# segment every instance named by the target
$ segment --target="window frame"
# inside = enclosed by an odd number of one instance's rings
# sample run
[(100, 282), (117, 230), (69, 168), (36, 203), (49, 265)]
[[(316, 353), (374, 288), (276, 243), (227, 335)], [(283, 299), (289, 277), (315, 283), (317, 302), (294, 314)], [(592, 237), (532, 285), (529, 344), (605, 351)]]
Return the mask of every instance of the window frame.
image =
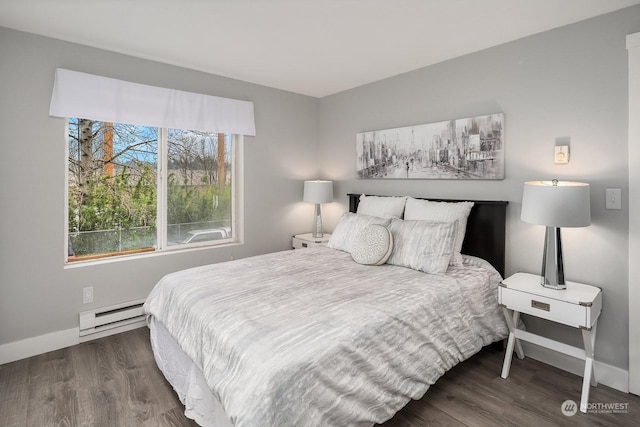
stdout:
[(132, 253), (88, 255), (86, 259), (74, 260), (70, 261), (68, 256), (69, 242), (69, 164), (70, 147), (69, 140), (69, 118), (65, 118), (64, 135), (65, 144), (64, 222), (64, 268), (79, 266), (91, 265), (164, 255), (206, 249), (225, 247), (242, 244), (244, 239), (244, 211), (243, 196), (244, 184), (243, 175), (244, 135), (225, 133), (231, 136), (231, 221), (231, 238), (185, 244), (169, 245), (167, 236), (168, 176), (168, 147), (167, 128), (155, 127), (158, 131), (157, 176), (156, 187), (157, 194), (156, 233), (156, 244), (154, 248), (136, 250)]

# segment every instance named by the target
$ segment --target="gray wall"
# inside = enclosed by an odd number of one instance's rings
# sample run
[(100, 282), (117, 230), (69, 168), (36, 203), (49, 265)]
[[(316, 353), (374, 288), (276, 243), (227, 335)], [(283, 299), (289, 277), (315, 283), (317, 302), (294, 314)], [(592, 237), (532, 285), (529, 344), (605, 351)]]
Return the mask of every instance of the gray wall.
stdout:
[[(320, 99), (319, 137), (321, 168), (326, 178), (336, 180), (335, 195), (343, 201), (342, 209), (332, 209), (324, 219), (330, 229), (346, 206), (346, 193), (401, 194), (430, 197), (508, 200), (507, 247), (507, 275), (519, 271), (538, 272), (541, 264), (544, 228), (519, 221), (523, 181), (554, 178), (591, 183), (592, 225), (588, 228), (563, 230), (565, 269), (568, 279), (603, 287), (604, 307), (598, 328), (596, 355), (598, 360), (624, 369), (628, 367), (628, 264), (627, 67), (626, 35), (640, 30), (640, 6), (628, 9), (516, 41)], [(357, 180), (355, 173), (355, 133), (365, 131), (390, 128), (486, 114), (504, 111), (506, 126), (506, 179), (501, 181), (401, 180)], [(581, 345), (581, 336), (577, 330), (527, 318), (529, 328), (574, 345)], [(569, 165), (554, 165), (553, 148), (558, 137), (570, 137), (571, 158)], [(623, 196), (622, 211), (604, 210), (604, 188), (621, 188)]]
[[(308, 231), (312, 216), (312, 205), (302, 203), (302, 180), (315, 178), (319, 168), (314, 158), (317, 147), (317, 99), (242, 82), (6, 29), (0, 28), (0, 126), (2, 130), (0, 164), (0, 344), (77, 327), (79, 311), (145, 297), (160, 277), (169, 272), (189, 267), (290, 248), (292, 234)], [(245, 245), (162, 255), (91, 266), (64, 268), (65, 120), (48, 116), (54, 71), (59, 67), (141, 83), (250, 101), (254, 102), (257, 136), (245, 138)], [(86, 286), (95, 287), (95, 303), (83, 305), (81, 289)]]
[[(2, 127), (0, 166), (0, 344), (77, 326), (78, 311), (144, 297), (162, 275), (178, 269), (289, 248), (291, 234), (310, 230), (311, 207), (301, 203), (302, 179), (321, 177), (335, 180), (336, 203), (323, 206), (325, 228), (331, 230), (346, 207), (346, 193), (404, 194), (432, 197), (509, 200), (507, 232), (507, 274), (519, 271), (537, 272), (541, 261), (543, 229), (519, 221), (522, 184), (525, 180), (557, 178), (586, 181), (592, 185), (592, 224), (589, 228), (564, 230), (566, 277), (603, 287), (604, 303), (596, 347), (597, 360), (627, 369), (628, 363), (628, 264), (627, 71), (626, 34), (640, 31), (640, 5), (327, 97), (319, 100), (233, 80), (0, 28), (0, 123)], [(62, 67), (142, 83), (254, 101), (258, 136), (245, 139), (245, 245), (64, 269), (64, 120), (47, 116), (55, 67)], [(492, 113), (506, 113), (506, 179), (502, 181), (411, 181), (357, 180), (355, 176), (355, 133)], [(579, 334), (573, 329), (528, 319), (530, 328), (579, 346)], [(553, 146), (557, 137), (570, 137), (571, 162), (564, 166), (553, 165)], [(604, 210), (604, 188), (622, 188), (624, 198), (622, 211)], [(81, 305), (81, 288), (95, 286), (95, 303)]]

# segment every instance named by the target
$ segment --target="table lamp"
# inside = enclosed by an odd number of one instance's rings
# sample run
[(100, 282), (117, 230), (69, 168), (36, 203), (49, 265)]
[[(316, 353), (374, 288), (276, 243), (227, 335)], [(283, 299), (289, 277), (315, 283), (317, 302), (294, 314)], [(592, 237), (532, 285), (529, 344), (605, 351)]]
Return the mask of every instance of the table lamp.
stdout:
[(522, 200), (521, 221), (546, 226), (542, 268), (540, 279), (541, 285), (553, 289), (566, 289), (560, 227), (582, 227), (590, 225), (590, 189), (589, 184), (576, 182), (554, 180), (552, 181), (535, 181), (525, 182)]
[(333, 201), (333, 181), (326, 181), (316, 180), (314, 181), (304, 181), (304, 188), (303, 201), (308, 202), (315, 203), (313, 226), (312, 237), (317, 238), (323, 237), (321, 213), (320, 203), (328, 203)]

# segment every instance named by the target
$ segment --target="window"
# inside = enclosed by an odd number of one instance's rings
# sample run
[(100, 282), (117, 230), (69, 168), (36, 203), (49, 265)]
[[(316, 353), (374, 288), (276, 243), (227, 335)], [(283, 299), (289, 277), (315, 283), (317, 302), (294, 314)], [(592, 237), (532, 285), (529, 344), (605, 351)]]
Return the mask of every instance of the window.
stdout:
[(68, 204), (68, 261), (88, 260), (149, 251), (160, 251), (197, 246), (218, 245), (236, 240), (235, 211), (236, 167), (238, 136), (229, 134), (162, 128), (71, 118), (68, 122), (68, 177), (67, 182)]
[(58, 68), (56, 72), (49, 111), (50, 116), (66, 118), (68, 127), (68, 159), (66, 239), (67, 261), (83, 260), (150, 251), (162, 251), (196, 246), (217, 245), (238, 240), (238, 171), (243, 135), (256, 136), (253, 102), (147, 85)]

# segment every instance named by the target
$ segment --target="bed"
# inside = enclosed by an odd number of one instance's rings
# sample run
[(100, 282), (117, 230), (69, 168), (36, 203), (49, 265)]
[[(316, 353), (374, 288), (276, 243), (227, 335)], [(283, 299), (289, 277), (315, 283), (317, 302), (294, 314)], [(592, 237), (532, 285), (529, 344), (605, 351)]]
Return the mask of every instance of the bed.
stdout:
[[(185, 415), (203, 426), (368, 426), (388, 420), (411, 399), (418, 399), (449, 369), (479, 351), (482, 347), (507, 337), (508, 330), (497, 304), (497, 286), (504, 272), (504, 233), (506, 202), (475, 201), (468, 214), (459, 264), (453, 264), (453, 254), (445, 253), (447, 266), (444, 274), (433, 274), (398, 264), (397, 253), (391, 253), (388, 263), (378, 266), (355, 263), (351, 253), (341, 249), (335, 232), (329, 246), (281, 252), (189, 269), (167, 275), (156, 285), (144, 304), (155, 360), (185, 406)], [(412, 237), (419, 226), (455, 237), (460, 220), (450, 227), (436, 221), (401, 220), (393, 218), (384, 223), (388, 230), (406, 230)], [(336, 232), (350, 220), (361, 221), (379, 217), (359, 212), (360, 195), (349, 194), (349, 211), (336, 227)], [(437, 201), (451, 204), (465, 201)], [(376, 202), (391, 200), (377, 197)]]

